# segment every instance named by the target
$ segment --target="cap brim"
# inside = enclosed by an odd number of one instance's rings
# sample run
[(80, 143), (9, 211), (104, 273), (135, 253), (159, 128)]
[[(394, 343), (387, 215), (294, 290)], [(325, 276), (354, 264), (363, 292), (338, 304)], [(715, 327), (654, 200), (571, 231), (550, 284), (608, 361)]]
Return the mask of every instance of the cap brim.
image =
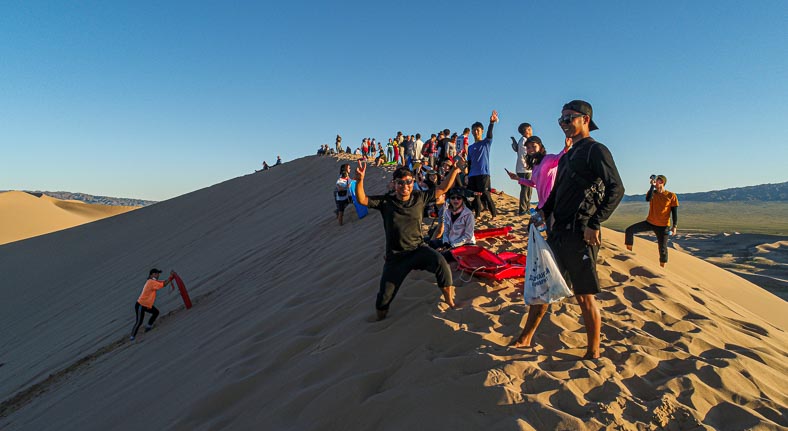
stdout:
[(597, 130), (598, 128), (598, 127), (593, 120), (590, 120), (589, 127), (589, 131)]

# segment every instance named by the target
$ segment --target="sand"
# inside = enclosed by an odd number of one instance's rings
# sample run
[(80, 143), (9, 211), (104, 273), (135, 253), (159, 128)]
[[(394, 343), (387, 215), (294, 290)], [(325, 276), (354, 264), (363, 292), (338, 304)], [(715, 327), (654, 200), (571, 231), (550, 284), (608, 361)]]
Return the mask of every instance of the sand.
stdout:
[[(605, 230), (600, 271), (603, 359), (579, 362), (586, 339), (577, 304), (572, 300), (552, 306), (535, 338), (539, 346), (533, 351), (506, 347), (519, 333), (525, 310), (516, 279), (496, 284), (455, 274), (460, 309), (448, 311), (430, 274), (415, 271), (407, 278), (386, 320), (371, 324), (383, 255), (383, 227), (377, 212), (359, 221), (350, 208), (342, 228), (334, 220), (331, 190), (341, 161), (311, 156), (262, 172), (241, 177), (120, 216), (0, 247), (2, 314), (0, 366), (1, 430), (211, 429), (370, 430), (436, 429), (549, 430), (558, 429), (675, 430), (698, 429), (786, 429), (788, 376), (788, 304), (736, 275), (674, 249), (667, 268), (659, 268), (655, 245), (637, 237), (635, 253), (624, 250), (623, 234)], [(155, 304), (163, 313), (154, 330), (128, 343), (134, 304), (150, 268), (176, 269), (188, 284), (195, 306), (186, 311), (177, 293), (161, 292)], [(513, 236), (480, 242), (494, 250), (525, 251), (523, 219), (515, 216), (515, 198), (494, 196), (502, 212), (495, 225), (514, 224)], [(370, 167), (366, 187), (371, 193), (383, 191), (390, 173)]]
[(136, 207), (89, 204), (73, 200), (61, 200), (44, 195), (37, 197), (29, 193), (18, 191), (0, 192), (0, 245), (70, 228), (134, 210)]

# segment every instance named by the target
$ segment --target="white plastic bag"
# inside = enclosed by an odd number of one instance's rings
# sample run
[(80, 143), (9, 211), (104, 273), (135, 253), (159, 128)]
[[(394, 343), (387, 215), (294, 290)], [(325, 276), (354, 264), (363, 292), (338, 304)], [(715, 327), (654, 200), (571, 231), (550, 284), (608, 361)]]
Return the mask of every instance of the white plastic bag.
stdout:
[(527, 254), (524, 293), (525, 304), (547, 304), (559, 301), (564, 298), (574, 294), (568, 287), (556, 264), (555, 258), (549, 246), (536, 227), (532, 224), (529, 231), (528, 253)]

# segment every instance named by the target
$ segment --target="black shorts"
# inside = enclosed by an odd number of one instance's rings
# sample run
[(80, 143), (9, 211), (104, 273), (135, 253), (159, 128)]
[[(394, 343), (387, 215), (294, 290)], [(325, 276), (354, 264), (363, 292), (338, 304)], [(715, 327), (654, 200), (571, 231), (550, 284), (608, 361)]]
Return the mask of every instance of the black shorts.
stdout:
[(348, 204), (349, 204), (349, 200), (345, 200), (341, 201), (336, 201), (336, 211), (339, 213), (343, 213)]
[(595, 294), (600, 292), (599, 283), (596, 267), (596, 261), (599, 247), (586, 244), (583, 235), (583, 228), (578, 227), (575, 231), (571, 230), (553, 230), (547, 240), (556, 258), (556, 262), (568, 285), (576, 295), (589, 294)]

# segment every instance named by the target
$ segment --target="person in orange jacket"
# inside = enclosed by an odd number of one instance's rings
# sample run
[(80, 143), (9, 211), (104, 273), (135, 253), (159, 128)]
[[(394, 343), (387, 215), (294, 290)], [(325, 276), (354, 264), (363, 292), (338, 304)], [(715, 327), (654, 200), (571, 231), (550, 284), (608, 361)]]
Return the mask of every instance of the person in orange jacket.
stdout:
[[(174, 277), (173, 272), (171, 272), (169, 278), (165, 281), (159, 281), (158, 278), (162, 272), (161, 270), (154, 268), (150, 270), (148, 279), (144, 286), (141, 294), (135, 304), (135, 311), (136, 319), (130, 337), (130, 341), (134, 340), (138, 330), (142, 324), (144, 319), (145, 313), (150, 313), (151, 316), (145, 328), (146, 332), (152, 329), (154, 323), (159, 314), (159, 310), (153, 305), (156, 297), (156, 292), (171, 283)], [(174, 291), (174, 284), (170, 289)]]

